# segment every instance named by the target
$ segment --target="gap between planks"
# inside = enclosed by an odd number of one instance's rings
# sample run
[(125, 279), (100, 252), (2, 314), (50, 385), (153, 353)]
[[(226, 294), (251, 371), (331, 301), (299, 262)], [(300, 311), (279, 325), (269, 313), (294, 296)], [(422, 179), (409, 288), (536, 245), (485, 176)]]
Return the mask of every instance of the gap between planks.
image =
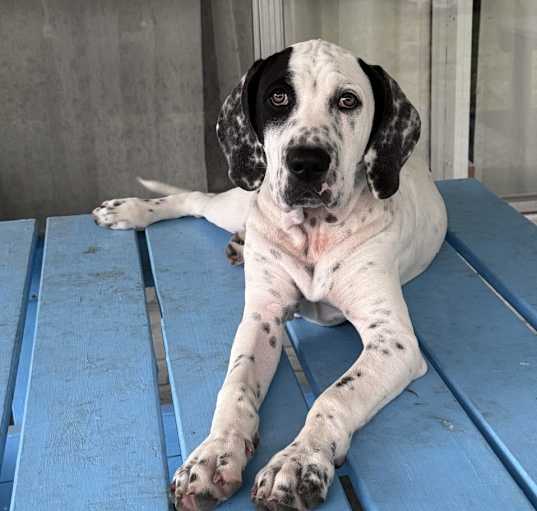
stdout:
[[(31, 260), (28, 270), (30, 279), (25, 302), (26, 311), (21, 338), (21, 345), (16, 377), (11, 406), (11, 414), (6, 441), (6, 446), (3, 459), (0, 459), (0, 471), (2, 475), (0, 482), (0, 511), (9, 511), (15, 467), (20, 445), (20, 432), (22, 421), (22, 416), (17, 417), (14, 411), (15, 403), (17, 399), (24, 401), (28, 383), (31, 357), (34, 341), (34, 334), (37, 312), (37, 307), (36, 303), (39, 295), (43, 265), (43, 256), (44, 240), (42, 236), (36, 236), (35, 244), (31, 256)], [(11, 442), (11, 446), (8, 450), (7, 445)]]

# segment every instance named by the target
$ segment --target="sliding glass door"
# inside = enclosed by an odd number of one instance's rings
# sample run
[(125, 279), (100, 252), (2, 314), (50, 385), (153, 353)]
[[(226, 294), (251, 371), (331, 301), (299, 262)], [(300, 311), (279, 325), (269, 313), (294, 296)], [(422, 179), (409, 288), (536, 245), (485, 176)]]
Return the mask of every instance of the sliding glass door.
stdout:
[(473, 114), (475, 121), (475, 134), (473, 142), (473, 159), (475, 163), (477, 177), (498, 194), (515, 198), (532, 195), (537, 203), (537, 2), (530, 0), (505, 1), (501, 0), (480, 1), (479, 9), (476, 13), (479, 17), (479, 33), (477, 39), (475, 62), (475, 104)]

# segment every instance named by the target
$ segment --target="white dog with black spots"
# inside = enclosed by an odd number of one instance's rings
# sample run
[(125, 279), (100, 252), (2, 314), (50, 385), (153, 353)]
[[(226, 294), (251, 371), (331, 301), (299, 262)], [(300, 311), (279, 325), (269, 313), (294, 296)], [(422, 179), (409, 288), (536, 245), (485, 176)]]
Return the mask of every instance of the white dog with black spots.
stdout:
[[(217, 126), (218, 137), (228, 162), (230, 179), (240, 187), (218, 195), (170, 189), (171, 195), (157, 199), (128, 198), (105, 202), (93, 212), (97, 223), (113, 229), (142, 228), (156, 221), (190, 215), (202, 217), (235, 234), (227, 251), (233, 263), (244, 258), (246, 283), (244, 313), (233, 343), (227, 375), (218, 396), (211, 428), (206, 440), (194, 450), (173, 478), (172, 491), (177, 510), (206, 510), (229, 498), (241, 484), (243, 471), (257, 444), (260, 408), (280, 359), (285, 322), (296, 312), (325, 325), (349, 320), (360, 333), (364, 349), (351, 367), (318, 397), (308, 414), (302, 430), (288, 447), (277, 453), (257, 475), (251, 495), (259, 510), (310, 510), (324, 501), (336, 467), (344, 460), (353, 434), (416, 378), (428, 370), (419, 348), (400, 286), (420, 274), (431, 262), (444, 240), (447, 225), (445, 207), (424, 162), (409, 158), (420, 135), (420, 116), (394, 80), (380, 66), (371, 66), (340, 47), (320, 40), (299, 43), (253, 65), (223, 104)], [(147, 188), (165, 192), (171, 188), (145, 181)]]

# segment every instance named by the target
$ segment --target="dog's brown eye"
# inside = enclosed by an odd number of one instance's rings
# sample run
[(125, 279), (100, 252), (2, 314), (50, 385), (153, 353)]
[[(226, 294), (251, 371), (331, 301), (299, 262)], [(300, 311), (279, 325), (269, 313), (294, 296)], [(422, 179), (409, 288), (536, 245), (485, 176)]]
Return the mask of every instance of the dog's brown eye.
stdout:
[(289, 99), (287, 94), (282, 90), (276, 90), (271, 94), (270, 99), (271, 104), (276, 107), (287, 106), (289, 102)]
[(340, 109), (344, 109), (348, 110), (356, 108), (359, 104), (358, 98), (353, 94), (349, 92), (344, 92), (340, 97), (338, 102), (338, 106)]

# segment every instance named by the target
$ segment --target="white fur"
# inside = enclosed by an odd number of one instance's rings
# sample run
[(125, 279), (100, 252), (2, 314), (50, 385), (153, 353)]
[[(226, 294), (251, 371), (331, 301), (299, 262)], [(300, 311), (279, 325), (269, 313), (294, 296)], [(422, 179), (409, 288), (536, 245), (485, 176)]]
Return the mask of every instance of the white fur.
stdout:
[[(367, 142), (374, 112), (371, 86), (352, 55), (334, 46), (317, 41), (297, 44), (291, 60), (299, 101), (293, 129), (287, 124), (266, 134), (267, 173), (259, 194), (235, 189), (218, 196), (188, 191), (169, 196), (148, 216), (146, 204), (132, 198), (106, 214), (102, 208), (93, 212), (100, 221), (113, 220), (111, 227), (144, 226), (161, 219), (189, 215), (202, 216), (231, 232), (247, 229), (244, 253), (246, 282), (244, 315), (233, 344), (228, 372), (218, 398), (210, 433), (206, 441), (191, 454), (174, 478), (177, 509), (196, 510), (196, 495), (208, 487), (219, 501), (227, 499), (240, 484), (242, 471), (250, 455), (259, 424), (258, 411), (278, 364), (284, 332), (282, 320), (289, 317), (304, 299), (316, 304), (302, 309), (323, 315), (334, 324), (343, 314), (359, 331), (365, 348), (353, 365), (316, 400), (293, 444), (274, 456), (257, 477), (252, 496), (259, 503), (278, 502), (291, 495), (296, 509), (311, 509), (313, 496), (304, 495), (305, 481), (318, 483), (321, 499), (328, 488), (304, 467), (315, 466), (332, 481), (335, 462), (344, 458), (354, 432), (361, 428), (376, 412), (428, 369), (421, 355), (400, 287), (428, 267), (444, 240), (447, 222), (445, 208), (425, 163), (411, 158), (401, 171), (399, 191), (388, 200), (379, 200), (368, 190), (364, 175), (354, 176)], [(331, 123), (329, 111), (324, 107), (329, 92), (342, 85), (356, 92), (363, 101), (361, 116), (354, 128), (341, 124), (340, 165), (333, 192), (341, 198), (336, 208), (288, 208), (280, 199), (286, 182), (286, 170), (281, 165), (283, 149), (300, 126), (319, 126)], [(218, 461), (224, 453), (231, 453), (223, 466)], [(324, 44), (336, 58), (321, 51)], [(337, 218), (327, 223), (328, 214)], [(195, 482), (188, 479), (195, 472)]]

